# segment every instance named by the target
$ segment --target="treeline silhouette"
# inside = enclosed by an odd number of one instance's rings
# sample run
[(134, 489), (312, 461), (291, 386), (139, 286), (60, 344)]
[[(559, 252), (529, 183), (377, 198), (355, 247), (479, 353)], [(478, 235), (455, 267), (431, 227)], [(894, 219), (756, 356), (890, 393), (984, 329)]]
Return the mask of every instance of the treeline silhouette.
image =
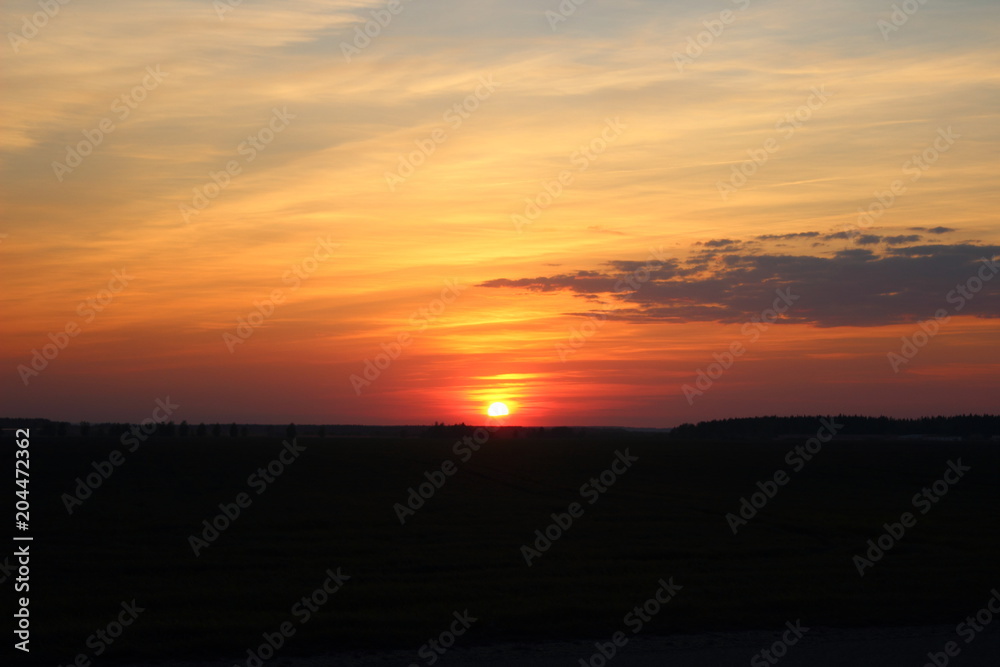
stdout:
[(767, 440), (784, 437), (812, 437), (821, 427), (820, 419), (828, 419), (844, 427), (837, 432), (837, 437), (849, 436), (854, 437), (911, 437), (987, 439), (1000, 435), (1000, 415), (971, 415), (941, 416), (906, 419), (849, 415), (825, 416), (770, 416), (746, 418), (735, 418), (683, 424), (672, 430), (669, 437), (673, 440)]
[[(723, 419), (683, 424), (669, 431), (668, 438), (676, 441), (771, 440), (778, 438), (811, 437), (822, 427), (820, 419), (829, 419), (844, 427), (837, 430), (837, 437), (916, 438), (957, 438), (977, 440), (1000, 438), (1000, 415), (970, 415), (905, 419), (848, 415), (826, 416), (771, 416)], [(477, 426), (436, 422), (432, 426), (298, 425), (201, 423), (197, 424), (166, 422), (153, 424), (147, 420), (143, 433), (161, 438), (245, 438), (249, 437), (292, 438), (382, 437), (459, 439), (475, 434)], [(94, 423), (86, 422), (74, 423), (37, 418), (0, 418), (0, 427), (6, 431), (28, 427), (36, 435), (90, 439), (119, 438), (144, 425), (110, 422)], [(645, 433), (643, 429), (628, 429), (612, 427), (535, 427), (504, 426), (490, 428), (493, 438), (612, 438), (663, 437), (663, 431)]]
[[(579, 435), (584, 431), (593, 429), (574, 428), (565, 426), (549, 427), (536, 427), (502, 426), (500, 427), (491, 427), (490, 430), (496, 433), (502, 433), (510, 437), (540, 437), (563, 438)], [(421, 436), (428, 438), (461, 438), (465, 436), (474, 434), (477, 428), (484, 427), (468, 426), (463, 422), (458, 424), (448, 425), (442, 422), (436, 422), (422, 431)]]
[[(212, 424), (200, 423), (196, 425), (190, 424), (186, 421), (177, 424), (172, 421), (155, 423), (147, 421), (143, 433), (168, 437), (213, 437), (217, 438), (228, 437), (232, 438), (263, 434), (274, 436), (296, 437), (296, 430), (294, 424), (283, 427), (271, 425), (263, 426), (232, 423), (228, 424), (216, 423)], [(20, 419), (16, 418), (0, 418), (0, 427), (6, 430), (29, 428), (35, 435), (58, 436), (79, 436), (85, 438), (96, 437), (119, 436), (132, 431), (133, 427), (143, 428), (140, 424), (110, 422), (93, 423), (85, 421), (75, 423), (37, 418)]]
[(366, 425), (310, 425), (238, 424), (206, 423), (190, 424), (186, 421), (153, 423), (149, 420), (143, 424), (108, 422), (93, 423), (85, 421), (77, 423), (36, 418), (14, 418), (0, 417), (0, 428), (7, 430), (29, 428), (34, 436), (79, 437), (86, 440), (107, 439), (118, 439), (138, 428), (148, 437), (216, 439), (259, 437), (280, 438), (329, 438), (348, 437), (435, 438), (456, 439), (474, 435), (478, 428), (488, 428), (493, 438), (547, 438), (562, 439), (576, 437), (623, 437), (636, 435), (622, 428), (606, 427), (566, 427), (476, 426), (463, 423), (451, 424), (436, 422), (432, 425), (402, 425), (388, 426)]

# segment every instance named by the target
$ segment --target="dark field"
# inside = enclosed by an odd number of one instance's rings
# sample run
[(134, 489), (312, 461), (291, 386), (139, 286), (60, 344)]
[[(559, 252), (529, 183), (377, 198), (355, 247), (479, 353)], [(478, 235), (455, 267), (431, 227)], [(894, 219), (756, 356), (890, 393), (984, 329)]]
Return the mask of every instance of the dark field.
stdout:
[[(1000, 581), (1000, 452), (994, 443), (926, 443), (831, 442), (795, 473), (784, 457), (800, 440), (754, 444), (693, 444), (640, 435), (624, 439), (491, 439), (465, 463), (451, 450), (455, 440), (299, 438), (304, 450), (260, 495), (247, 478), (284, 449), (280, 439), (152, 439), (130, 454), (115, 440), (101, 445), (73, 438), (32, 440), (32, 656), (68, 666), (80, 652), (100, 663), (173, 657), (224, 658), (235, 664), (285, 621), (296, 627), (275, 661), (348, 648), (411, 649), (413, 663), (425, 664), (416, 651), (466, 609), (476, 620), (457, 645), (586, 638), (605, 641), (626, 628), (622, 617), (654, 595), (662, 578), (684, 587), (642, 628), (642, 637), (727, 630), (778, 630), (797, 618), (810, 627), (954, 626), (981, 608)], [(861, 578), (851, 559), (909, 510), (917, 523)], [(69, 515), (61, 498), (115, 448), (123, 450), (124, 463)], [(789, 482), (734, 536), (725, 519), (779, 469), (789, 474)], [(402, 526), (393, 508), (447, 458), (458, 469)], [(196, 558), (188, 539), (242, 492), (252, 503)], [(584, 513), (528, 568), (521, 549), (575, 501)], [(116, 618), (122, 602), (134, 599), (146, 611), (97, 659), (87, 638)], [(351, 578), (305, 622), (292, 608), (339, 568)], [(971, 468), (923, 515), (910, 498), (934, 483), (957, 459)], [(625, 448), (636, 460), (605, 493), (581, 496), (580, 486), (607, 469)]]

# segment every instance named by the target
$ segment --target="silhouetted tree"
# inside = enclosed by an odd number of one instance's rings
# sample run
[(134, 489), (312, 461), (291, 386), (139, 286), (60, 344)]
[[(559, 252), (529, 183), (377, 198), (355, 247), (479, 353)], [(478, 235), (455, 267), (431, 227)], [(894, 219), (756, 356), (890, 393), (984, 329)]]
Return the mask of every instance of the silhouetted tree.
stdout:
[(80, 424), (80, 434), (82, 438), (88, 439), (90, 434), (90, 423), (83, 420)]
[(181, 422), (178, 430), (179, 436), (183, 438), (188, 437), (190, 433), (190, 429), (188, 424), (185, 420)]
[(231, 424), (229, 431), (229, 436), (232, 438), (236, 438), (238, 435), (238, 428), (236, 423), (235, 422)]
[(297, 432), (294, 423), (290, 423), (286, 429), (286, 438), (290, 440), (296, 438), (296, 434)]
[(207, 428), (205, 423), (200, 423), (197, 428), (197, 437), (205, 437), (207, 434)]
[(222, 437), (221, 436), (221, 424), (217, 423), (213, 425), (212, 432), (212, 436), (216, 438)]

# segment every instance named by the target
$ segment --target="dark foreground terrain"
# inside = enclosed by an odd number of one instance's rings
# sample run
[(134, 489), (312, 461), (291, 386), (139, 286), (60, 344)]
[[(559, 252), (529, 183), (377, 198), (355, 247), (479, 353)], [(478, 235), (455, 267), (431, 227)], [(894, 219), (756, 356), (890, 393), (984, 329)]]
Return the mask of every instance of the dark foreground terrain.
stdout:
[[(292, 664), (603, 664), (596, 641), (614, 654), (613, 664), (823, 664), (851, 641), (836, 639), (846, 632), (861, 642), (843, 665), (925, 664), (952, 641), (959, 654), (946, 659), (953, 665), (994, 664), (1000, 617), (974, 631), (960, 624), (986, 607), (1000, 581), (1000, 447), (983, 442), (829, 442), (808, 461), (785, 456), (803, 440), (760, 443), (686, 443), (640, 433), (623, 439), (604, 437), (490, 439), (477, 452), (450, 439), (299, 438), (295, 455), (277, 438), (151, 438), (131, 452), (119, 442), (35, 437), (31, 443), (31, 659), (49, 664), (143, 663), (171, 660), (237, 665)], [(398, 509), (428, 473), (442, 483), (401, 525)], [(89, 496), (77, 486), (117, 449), (121, 461)], [(759, 490), (759, 510), (733, 533), (727, 516)], [(725, 647), (703, 662), (683, 652), (718, 639)], [(860, 575), (857, 561), (881, 535), (884, 551)], [(13, 600), (13, 574), (5, 573), (6, 600)], [(286, 462), (257, 477), (284, 450)], [(779, 470), (787, 483), (767, 485)]]

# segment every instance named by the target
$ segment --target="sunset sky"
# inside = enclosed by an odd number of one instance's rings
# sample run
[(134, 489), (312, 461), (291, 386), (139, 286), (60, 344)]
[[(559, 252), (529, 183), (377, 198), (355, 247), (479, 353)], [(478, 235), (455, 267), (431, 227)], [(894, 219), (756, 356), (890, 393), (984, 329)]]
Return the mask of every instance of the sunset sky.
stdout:
[[(771, 414), (847, 413), (901, 416), (996, 411), (1000, 367), (1000, 224), (1000, 7), (995, 0), (930, 0), (894, 17), (892, 2), (689, 1), (425, 0), (179, 0), (52, 3), (47, 16), (38, 2), (17, 0), (3, 5), (0, 250), (3, 269), (2, 414), (76, 421), (142, 421), (164, 397), (179, 405), (174, 421), (404, 424), (485, 421), (489, 403), (506, 401), (514, 424), (668, 427), (704, 419)], [(772, 326), (756, 322), (777, 304), (783, 312)]]

